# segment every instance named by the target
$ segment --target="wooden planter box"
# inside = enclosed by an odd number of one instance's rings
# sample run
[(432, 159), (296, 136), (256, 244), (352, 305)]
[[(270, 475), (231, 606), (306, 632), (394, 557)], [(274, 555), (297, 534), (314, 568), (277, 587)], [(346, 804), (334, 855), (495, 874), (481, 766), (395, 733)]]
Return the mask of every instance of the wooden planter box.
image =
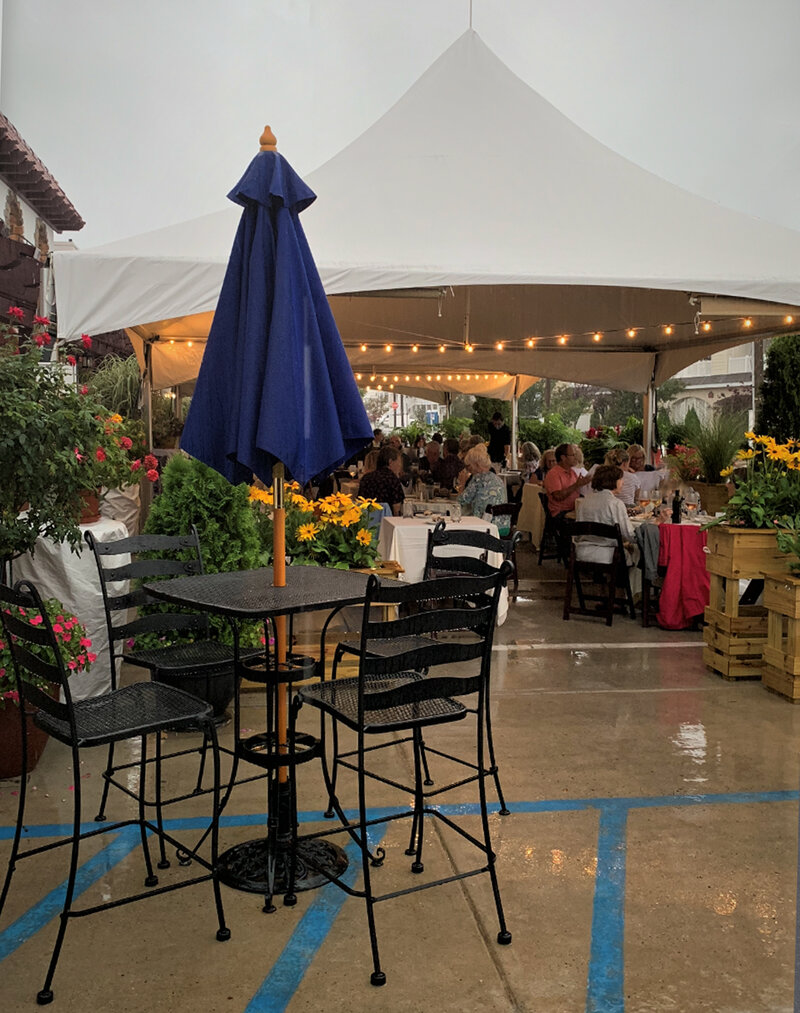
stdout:
[(766, 642), (763, 649), (764, 664), (762, 678), (765, 688), (775, 692), (794, 702), (800, 702), (800, 578), (787, 573), (771, 573), (765, 575), (764, 604), (767, 610), (768, 629)]
[(787, 568), (787, 557), (778, 549), (774, 530), (736, 528), (719, 525), (708, 530), (706, 569), (710, 575), (709, 604), (705, 611), (704, 647), (703, 660), (708, 667), (727, 679), (760, 678), (763, 670), (763, 649), (767, 640), (767, 610), (765, 606), (743, 606), (739, 604), (739, 580), (761, 579), (765, 572), (778, 572)]
[(701, 506), (706, 513), (713, 517), (718, 512), (723, 511), (731, 494), (731, 489), (727, 484), (721, 483), (716, 484), (694, 481), (690, 485), (699, 494)]

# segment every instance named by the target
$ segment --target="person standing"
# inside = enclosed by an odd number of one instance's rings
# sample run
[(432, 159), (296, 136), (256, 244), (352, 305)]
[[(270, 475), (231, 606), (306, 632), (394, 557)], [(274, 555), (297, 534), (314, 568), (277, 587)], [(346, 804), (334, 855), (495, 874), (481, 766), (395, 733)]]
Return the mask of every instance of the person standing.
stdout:
[(511, 433), (509, 428), (504, 422), (500, 412), (495, 412), (492, 417), (489, 428), (488, 454), (492, 464), (504, 465), (511, 443)]

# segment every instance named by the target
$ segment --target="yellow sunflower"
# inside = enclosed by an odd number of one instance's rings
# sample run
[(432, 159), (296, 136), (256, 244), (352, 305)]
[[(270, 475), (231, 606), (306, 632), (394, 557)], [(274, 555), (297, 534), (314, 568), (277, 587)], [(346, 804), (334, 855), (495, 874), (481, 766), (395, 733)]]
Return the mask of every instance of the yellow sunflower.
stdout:
[(267, 490), (263, 490), (255, 486), (251, 486), (249, 492), (249, 500), (261, 502), (272, 506), (272, 493)]
[(299, 542), (313, 541), (318, 532), (319, 528), (315, 523), (309, 521), (309, 523), (299, 526), (297, 533), (297, 538)]
[(372, 540), (372, 535), (370, 531), (362, 527), (357, 533), (356, 537), (357, 541), (366, 546), (371, 544)]

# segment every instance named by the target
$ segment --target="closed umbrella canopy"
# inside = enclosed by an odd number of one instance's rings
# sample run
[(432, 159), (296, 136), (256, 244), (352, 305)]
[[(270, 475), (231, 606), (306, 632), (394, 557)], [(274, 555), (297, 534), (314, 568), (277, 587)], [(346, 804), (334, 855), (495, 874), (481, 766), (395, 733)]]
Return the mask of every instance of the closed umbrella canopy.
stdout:
[(270, 483), (275, 464), (283, 463), (289, 476), (303, 483), (345, 461), (372, 440), (372, 431), (298, 216), (316, 197), (276, 150), (261, 150), (228, 196), (243, 209), (180, 446), (236, 483), (251, 480), (252, 474)]

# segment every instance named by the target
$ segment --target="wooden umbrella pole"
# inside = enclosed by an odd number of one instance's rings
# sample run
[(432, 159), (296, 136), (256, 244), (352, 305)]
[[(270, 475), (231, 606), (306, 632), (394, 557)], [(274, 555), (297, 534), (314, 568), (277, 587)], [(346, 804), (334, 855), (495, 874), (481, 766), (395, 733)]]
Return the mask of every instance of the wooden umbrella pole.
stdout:
[[(278, 462), (273, 468), (273, 587), (286, 587), (286, 552), (284, 492), (284, 465)], [(288, 696), (285, 684), (280, 683), (277, 692), (277, 737), (279, 754), (284, 755), (288, 753), (287, 735), (288, 719)], [(276, 660), (279, 667), (287, 662), (287, 616), (281, 615), (275, 618), (276, 640)], [(282, 783), (288, 781), (288, 768), (281, 765), (278, 769), (278, 782)]]

